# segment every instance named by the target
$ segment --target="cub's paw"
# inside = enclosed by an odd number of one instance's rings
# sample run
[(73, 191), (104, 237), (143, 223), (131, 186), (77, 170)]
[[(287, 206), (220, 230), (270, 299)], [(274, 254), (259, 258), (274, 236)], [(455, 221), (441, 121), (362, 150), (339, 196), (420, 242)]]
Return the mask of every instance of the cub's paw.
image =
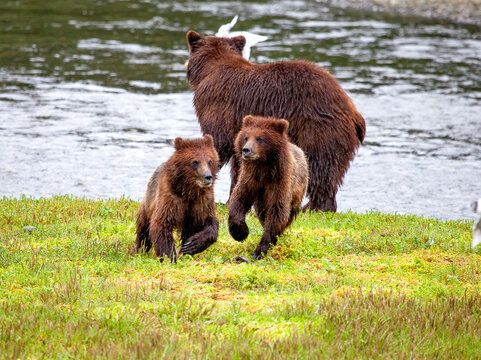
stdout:
[(198, 248), (197, 243), (195, 240), (186, 240), (181, 246), (180, 251), (182, 254), (189, 255), (193, 255), (199, 252), (197, 248)]
[(256, 249), (252, 255), (254, 260), (260, 260), (264, 258), (266, 253), (264, 252), (259, 251)]
[(265, 257), (266, 254), (269, 248), (269, 246), (264, 246), (260, 244), (259, 244), (252, 255), (255, 260), (259, 260)]
[(237, 241), (244, 241), (247, 237), (249, 234), (249, 230), (245, 222), (237, 223), (231, 223), (230, 221), (229, 226), (229, 231), (232, 237)]
[(187, 255), (193, 255), (198, 253), (202, 251), (203, 250), (202, 245), (202, 240), (201, 236), (197, 233), (182, 242), (180, 252)]

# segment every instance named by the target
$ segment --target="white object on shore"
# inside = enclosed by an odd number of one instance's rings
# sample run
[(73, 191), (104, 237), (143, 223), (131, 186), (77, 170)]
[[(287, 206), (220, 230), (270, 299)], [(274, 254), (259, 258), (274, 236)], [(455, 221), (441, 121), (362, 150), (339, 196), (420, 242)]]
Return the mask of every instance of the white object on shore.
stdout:
[[(477, 245), (481, 243), (481, 220), (480, 218), (476, 225), (475, 223), (473, 232), (472, 247), (474, 249)], [(472, 204), (474, 212), (477, 213), (481, 214), (481, 199), (480, 199)]]
[(231, 30), (234, 26), (238, 19), (237, 14), (231, 21), (231, 22), (220, 26), (215, 36), (220, 37), (226, 37), (230, 38), (238, 36), (244, 36), (246, 40), (246, 43), (242, 52), (242, 56), (246, 59), (249, 60), (250, 55), (251, 47), (262, 41), (266, 41), (268, 38), (265, 36), (255, 34), (245, 31), (237, 31), (231, 32)]

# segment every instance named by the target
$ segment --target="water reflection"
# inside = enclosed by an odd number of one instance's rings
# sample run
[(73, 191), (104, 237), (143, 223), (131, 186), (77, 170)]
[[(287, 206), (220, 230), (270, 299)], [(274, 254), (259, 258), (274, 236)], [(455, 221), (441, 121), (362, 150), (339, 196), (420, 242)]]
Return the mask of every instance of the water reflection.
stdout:
[[(254, 62), (263, 63), (283, 59), (302, 58), (317, 62), (333, 73), (352, 97), (368, 123), (366, 139), (348, 173), (338, 198), (339, 210), (365, 211), (370, 209), (448, 218), (473, 218), (467, 204), (480, 196), (481, 164), (481, 34), (472, 28), (415, 20), (357, 14), (306, 1), (222, 2), (102, 1), (50, 1), (46, 3), (30, 1), (0, 3), (0, 155), (0, 195), (18, 196), (22, 193), (37, 196), (68, 193), (88, 196), (115, 197), (125, 194), (139, 200), (150, 172), (171, 154), (173, 139), (178, 136), (198, 136), (200, 132), (192, 106), (192, 97), (185, 79), (184, 63), (188, 54), (184, 35), (190, 28), (210, 35), (236, 14), (242, 15), (235, 28), (265, 35), (270, 39), (254, 48), (251, 57)], [(216, 200), (225, 201), (228, 189), (228, 173), (224, 168), (216, 190)]]

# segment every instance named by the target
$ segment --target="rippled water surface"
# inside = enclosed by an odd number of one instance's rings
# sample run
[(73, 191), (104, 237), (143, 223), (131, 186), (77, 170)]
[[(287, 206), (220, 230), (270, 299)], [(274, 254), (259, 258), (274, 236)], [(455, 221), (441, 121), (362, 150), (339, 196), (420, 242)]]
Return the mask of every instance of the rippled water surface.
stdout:
[[(140, 200), (148, 178), (154, 168), (171, 154), (173, 139), (178, 136), (199, 136), (200, 132), (192, 105), (192, 96), (185, 78), (184, 63), (188, 56), (185, 34), (190, 28), (212, 36), (219, 26), (239, 13), (240, 19), (234, 30), (247, 30), (268, 36), (269, 40), (252, 49), (251, 60), (258, 63), (297, 58), (311, 60), (328, 69), (348, 92), (367, 121), (367, 137), (345, 178), (344, 185), (338, 195), (339, 210), (397, 212), (451, 219), (474, 217), (468, 203), (481, 196), (481, 35), (478, 29), (415, 19), (375, 16), (331, 8), (309, 1), (225, 2), (167, 2), (151, 0), (101, 1), (7, 1), (0, 2), (0, 195), (17, 197), (23, 194), (37, 197), (64, 194), (93, 197), (117, 197), (124, 195)], [(228, 169), (223, 169), (216, 187), (216, 200), (225, 202), (229, 186)]]

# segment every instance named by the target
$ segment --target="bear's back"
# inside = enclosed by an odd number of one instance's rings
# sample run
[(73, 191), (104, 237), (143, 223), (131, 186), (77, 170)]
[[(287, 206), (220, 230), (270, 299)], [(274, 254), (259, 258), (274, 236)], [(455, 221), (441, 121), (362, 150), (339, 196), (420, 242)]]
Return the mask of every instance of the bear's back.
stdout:
[[(297, 144), (299, 133), (303, 132), (301, 127), (308, 119), (316, 133), (322, 133), (320, 130), (325, 123), (341, 122), (348, 123), (345, 127), (350, 127), (353, 118), (360, 122), (364, 122), (362, 116), (358, 113), (351, 100), (331, 74), (321, 67), (306, 61), (296, 60), (260, 65), (250, 63), (246, 65), (243, 58), (238, 65), (234, 60), (224, 63), (220, 60), (217, 67), (202, 80), (194, 93), (194, 103), (197, 114), (202, 124), (209, 124), (216, 117), (220, 116), (225, 119), (232, 119), (228, 128), (236, 134), (240, 129), (242, 119), (245, 115), (252, 114), (262, 116), (288, 119), (291, 123), (289, 135)], [(363, 139), (363, 131), (360, 131), (359, 138)]]

